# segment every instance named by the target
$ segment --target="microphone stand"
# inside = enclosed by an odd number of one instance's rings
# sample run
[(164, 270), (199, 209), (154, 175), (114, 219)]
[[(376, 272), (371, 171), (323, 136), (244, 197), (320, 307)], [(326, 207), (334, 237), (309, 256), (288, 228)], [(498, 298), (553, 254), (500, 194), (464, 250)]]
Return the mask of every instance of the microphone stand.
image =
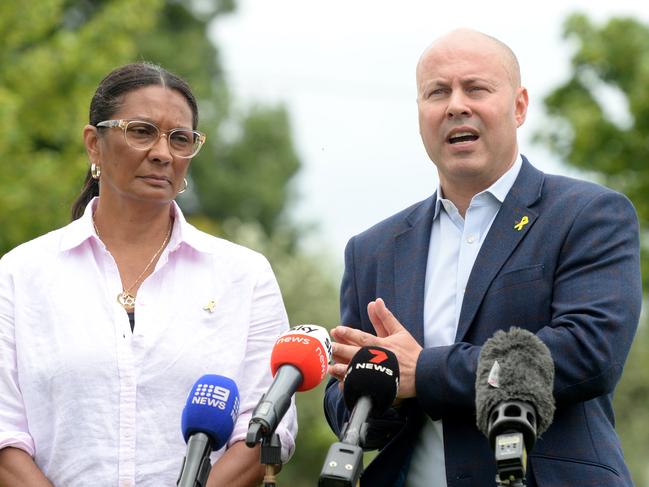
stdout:
[(522, 445), (523, 441), (521, 433), (507, 434), (499, 435), (496, 440), (508, 445), (504, 448), (509, 448), (515, 450), (504, 454), (496, 452), (497, 466), (496, 483), (497, 487), (526, 487), (526, 482), (525, 478), (527, 458), (524, 446), (515, 445), (518, 443)]
[(351, 414), (349, 421), (344, 425), (341, 434), (341, 441), (332, 444), (327, 454), (319, 480), (318, 487), (355, 487), (358, 483), (363, 470), (363, 450), (362, 445), (364, 445), (367, 431), (367, 424), (366, 420), (372, 408), (371, 398), (365, 396), (359, 399)]
[(522, 487), (526, 486), (527, 450), (531, 449), (536, 439), (536, 414), (534, 408), (528, 403), (513, 400), (501, 403), (492, 411), (489, 427), (489, 438), (494, 452), (497, 470), (496, 483), (497, 487)]
[(270, 433), (259, 423), (252, 423), (249, 427), (246, 442), (249, 447), (253, 447), (255, 443), (260, 443), (260, 463), (265, 465), (265, 474), (263, 482), (263, 487), (276, 487), (276, 478), (275, 480), (277, 466), (281, 466), (281, 441), (277, 433)]
[(260, 462), (265, 465), (265, 474), (263, 483), (263, 487), (276, 487), (276, 480), (275, 478), (277, 466), (281, 464), (281, 442), (277, 433), (273, 433), (270, 437), (266, 435), (262, 437), (260, 456)]
[(525, 487), (526, 483), (525, 479), (527, 459), (527, 454), (524, 442), (523, 433), (516, 431), (507, 431), (495, 436), (495, 456), (497, 469), (496, 480), (497, 487)]

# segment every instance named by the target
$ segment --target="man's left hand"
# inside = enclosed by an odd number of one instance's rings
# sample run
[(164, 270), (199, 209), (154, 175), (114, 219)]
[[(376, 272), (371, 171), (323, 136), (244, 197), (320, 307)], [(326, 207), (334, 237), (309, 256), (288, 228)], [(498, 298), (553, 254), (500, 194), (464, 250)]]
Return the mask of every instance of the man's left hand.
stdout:
[(414, 338), (393, 315), (380, 297), (368, 304), (368, 314), (371, 322), (376, 332), (376, 336), (356, 329), (344, 326), (339, 326), (331, 330), (331, 335), (336, 341), (333, 345), (333, 357), (336, 363), (329, 367), (329, 374), (341, 381), (351, 359), (362, 346), (379, 346), (390, 350), (396, 355), (399, 365), (400, 372), (399, 387), (397, 398), (402, 399), (416, 396), (415, 383), (415, 373), (417, 361), (422, 348)]

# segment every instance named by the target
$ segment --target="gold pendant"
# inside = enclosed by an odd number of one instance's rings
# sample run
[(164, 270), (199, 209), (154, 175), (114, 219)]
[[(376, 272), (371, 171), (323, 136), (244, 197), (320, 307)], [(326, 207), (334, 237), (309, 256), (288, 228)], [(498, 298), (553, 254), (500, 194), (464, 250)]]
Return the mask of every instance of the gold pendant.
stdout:
[(126, 309), (133, 309), (135, 304), (136, 297), (133, 295), (125, 291), (123, 291), (117, 295), (117, 302), (121, 305)]

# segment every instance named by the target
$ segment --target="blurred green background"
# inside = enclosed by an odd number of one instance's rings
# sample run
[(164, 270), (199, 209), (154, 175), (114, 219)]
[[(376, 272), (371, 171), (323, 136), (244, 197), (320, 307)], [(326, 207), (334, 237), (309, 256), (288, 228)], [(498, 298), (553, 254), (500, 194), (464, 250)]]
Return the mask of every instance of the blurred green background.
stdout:
[[(188, 79), (200, 103), (200, 129), (208, 134), (207, 144), (191, 165), (190, 188), (179, 200), (190, 221), (202, 229), (259, 250), (269, 258), (280, 282), (291, 323), (318, 323), (331, 327), (338, 323), (338, 289), (342, 256), (327, 255), (303, 243), (315, 230), (288, 217), (290, 207), (298, 203), (293, 182), (302, 165), (294, 146), (288, 112), (283, 105), (255, 104), (240, 110), (226, 83), (217, 46), (208, 39), (208, 27), (213, 20), (236, 9), (234, 0), (177, 1), (171, 0), (40, 0), (36, 2), (0, 2), (0, 228), (0, 256), (20, 243), (68, 223), (71, 203), (79, 192), (88, 165), (80, 134), (86, 122), (89, 101), (100, 79), (117, 65), (138, 60), (154, 61)], [(561, 162), (583, 171), (585, 176), (628, 194), (638, 211), (642, 228), (643, 274), (646, 282), (649, 199), (649, 26), (631, 18), (613, 18), (598, 23), (577, 12), (562, 19), (565, 42), (574, 49), (569, 80), (550, 91), (543, 102), (550, 121), (535, 135), (536, 143), (549, 149)], [(649, 487), (649, 471), (646, 460), (649, 449), (649, 336), (643, 319), (615, 398), (618, 430), (637, 486)], [(294, 457), (279, 476), (279, 483), (298, 487), (315, 485), (328, 446), (335, 440), (322, 415), (322, 387), (297, 395), (300, 432)], [(612, 119), (602, 105), (602, 93), (611, 89), (623, 95), (629, 115), (624, 123)]]

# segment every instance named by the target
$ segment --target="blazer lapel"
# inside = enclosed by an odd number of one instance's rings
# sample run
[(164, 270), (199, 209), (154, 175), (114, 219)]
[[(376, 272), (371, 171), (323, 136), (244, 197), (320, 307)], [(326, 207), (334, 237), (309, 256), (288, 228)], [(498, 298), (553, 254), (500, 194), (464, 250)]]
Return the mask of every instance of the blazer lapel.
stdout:
[(395, 315), (422, 346), (424, 345), (423, 312), (425, 285), (425, 278), (432, 223), (436, 199), (436, 193), (426, 200), (408, 215), (404, 223), (405, 229), (395, 236), (394, 282), (395, 310)]
[(543, 180), (543, 173), (534, 168), (524, 156), (523, 164), (515, 182), (503, 203), (482, 245), (469, 276), (459, 320), (456, 336), (456, 343), (463, 340), (492, 281), (511, 254), (533, 225), (537, 218), (538, 214), (530, 208), (540, 197)]

